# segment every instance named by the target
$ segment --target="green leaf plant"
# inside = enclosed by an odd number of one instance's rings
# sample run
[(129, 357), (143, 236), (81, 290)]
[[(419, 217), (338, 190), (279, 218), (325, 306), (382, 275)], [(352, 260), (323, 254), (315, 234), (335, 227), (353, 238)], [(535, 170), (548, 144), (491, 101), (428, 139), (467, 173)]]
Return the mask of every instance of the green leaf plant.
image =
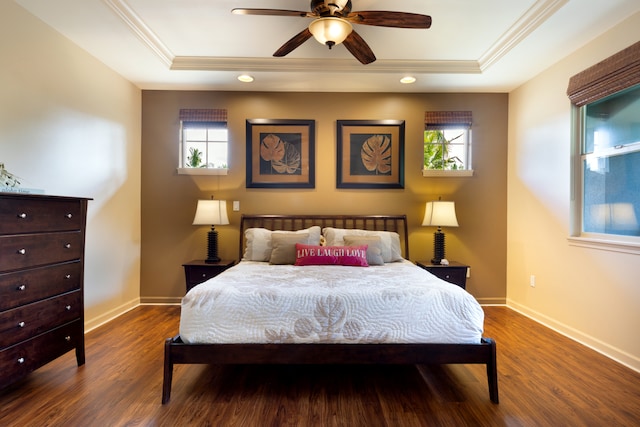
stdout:
[(203, 168), (207, 166), (202, 164), (202, 158), (203, 154), (199, 149), (195, 148), (190, 148), (189, 150), (190, 154), (191, 155), (187, 157), (187, 162), (186, 166), (188, 167), (195, 168)]
[(457, 170), (464, 169), (464, 164), (457, 156), (449, 157), (449, 144), (453, 141), (463, 136), (463, 134), (458, 135), (449, 140), (446, 139), (442, 130), (426, 130), (424, 133), (424, 168), (428, 170)]

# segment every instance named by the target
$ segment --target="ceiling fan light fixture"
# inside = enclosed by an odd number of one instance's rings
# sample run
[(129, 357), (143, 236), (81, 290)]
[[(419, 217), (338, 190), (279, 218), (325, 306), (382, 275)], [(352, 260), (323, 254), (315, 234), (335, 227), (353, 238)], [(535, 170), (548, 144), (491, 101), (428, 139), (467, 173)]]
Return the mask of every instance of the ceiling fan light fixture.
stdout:
[(347, 21), (339, 18), (331, 17), (323, 17), (313, 20), (309, 26), (309, 30), (317, 41), (322, 44), (326, 45), (331, 49), (332, 46), (342, 43), (349, 35), (352, 31), (352, 25)]

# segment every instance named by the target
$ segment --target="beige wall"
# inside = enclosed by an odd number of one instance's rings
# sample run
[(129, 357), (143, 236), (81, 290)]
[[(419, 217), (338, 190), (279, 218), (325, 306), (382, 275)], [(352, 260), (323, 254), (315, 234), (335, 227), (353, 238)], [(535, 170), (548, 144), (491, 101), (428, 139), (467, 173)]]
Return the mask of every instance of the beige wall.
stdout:
[[(215, 227), (219, 232), (220, 256), (238, 259), (239, 219), (241, 213), (318, 213), (407, 214), (410, 228), (410, 259), (430, 259), (433, 253), (433, 228), (421, 228), (425, 202), (439, 198), (455, 200), (460, 227), (447, 229), (447, 258), (471, 264), (471, 277), (468, 281), (468, 290), (482, 302), (504, 303), (506, 295), (506, 178), (507, 94), (396, 94), (278, 93), (143, 91), (142, 152), (142, 250), (141, 295), (143, 302), (176, 302), (184, 293), (184, 276), (181, 264), (193, 259), (204, 259), (206, 252), (206, 227), (191, 226), (197, 199), (211, 197), (240, 201), (241, 212), (229, 212), (231, 225)], [(245, 189), (245, 120), (249, 118), (288, 119), (312, 119), (316, 121), (316, 187), (304, 190)], [(405, 164), (405, 188), (400, 190), (336, 190), (336, 123), (338, 119), (398, 119), (406, 121)], [(179, 123), (177, 119), (179, 108), (224, 108), (228, 109), (231, 146), (229, 176), (177, 176)], [(421, 176), (422, 154), (422, 135), (425, 110), (471, 110), (473, 114), (473, 164), (476, 174), (469, 178), (425, 178)]]
[[(509, 101), (508, 246), (507, 292), (509, 305), (560, 331), (609, 355), (640, 371), (640, 340), (637, 335), (640, 324), (640, 266), (638, 255), (572, 246), (567, 241), (570, 231), (570, 102), (565, 94), (570, 76), (637, 42), (640, 14), (636, 14), (617, 27), (555, 65), (510, 94)], [(529, 287), (530, 275), (536, 275), (536, 288)]]
[(139, 303), (140, 227), (140, 127), (141, 93), (137, 88), (12, 2), (2, 1), (0, 7), (0, 58), (0, 159), (10, 171), (23, 179), (23, 186), (44, 189), (47, 194), (90, 197), (88, 213), (85, 276), (85, 324), (90, 328)]

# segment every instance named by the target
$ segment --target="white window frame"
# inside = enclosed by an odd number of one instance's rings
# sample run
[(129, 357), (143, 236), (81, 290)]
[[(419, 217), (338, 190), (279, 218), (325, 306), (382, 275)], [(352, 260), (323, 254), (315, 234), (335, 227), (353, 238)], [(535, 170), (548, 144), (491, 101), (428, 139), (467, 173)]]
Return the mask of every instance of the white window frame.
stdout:
[(583, 231), (583, 216), (584, 208), (583, 204), (584, 172), (583, 168), (584, 160), (590, 154), (583, 154), (585, 107), (579, 107), (572, 105), (572, 133), (571, 137), (572, 145), (571, 151), (572, 155), (571, 166), (571, 199), (570, 208), (571, 214), (569, 243), (578, 246), (627, 253), (640, 254), (640, 237), (612, 234), (588, 232)]
[[(471, 119), (472, 113), (469, 111), (427, 111), (425, 114), (425, 128), (423, 132), (423, 140), (422, 173), (423, 177), (468, 177), (473, 176), (472, 159), (472, 132)], [(465, 161), (463, 162), (465, 169), (429, 169), (425, 167), (424, 150), (426, 143), (423, 141), (427, 131), (440, 131), (444, 132), (455, 131), (459, 131), (464, 132), (464, 141), (462, 150), (464, 151)]]
[[(227, 175), (229, 170), (228, 166), (229, 162), (229, 137), (227, 123), (227, 114), (226, 110), (216, 110), (212, 109), (204, 110), (190, 109), (192, 110), (180, 110), (180, 119), (178, 153), (178, 162), (177, 173), (180, 175)], [(205, 167), (186, 167), (185, 162), (188, 156), (186, 152), (185, 129), (185, 123), (191, 123), (205, 127), (218, 128), (224, 128), (226, 131), (226, 141), (218, 140), (210, 140), (207, 132), (207, 137), (201, 143), (205, 144)], [(208, 155), (209, 144), (225, 143), (227, 146), (227, 167), (208, 167)]]
[(586, 105), (640, 84), (640, 63), (637, 59), (640, 54), (640, 41), (570, 78), (567, 94), (572, 102), (571, 113), (571, 160), (570, 165), (571, 189), (570, 212), (570, 233), (568, 240), (570, 245), (602, 250), (640, 255), (640, 236), (634, 236), (587, 232), (583, 232), (583, 211), (584, 163), (583, 146), (586, 115)]

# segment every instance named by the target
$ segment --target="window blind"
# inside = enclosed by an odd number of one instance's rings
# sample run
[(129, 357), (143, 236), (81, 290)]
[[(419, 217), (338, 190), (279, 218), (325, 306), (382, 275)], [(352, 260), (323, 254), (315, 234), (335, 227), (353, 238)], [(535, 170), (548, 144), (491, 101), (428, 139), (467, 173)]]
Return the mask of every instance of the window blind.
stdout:
[(425, 130), (435, 130), (454, 127), (463, 127), (470, 128), (472, 124), (472, 111), (425, 111)]
[(593, 102), (640, 83), (640, 41), (571, 77), (568, 84), (567, 94), (572, 103), (579, 107)]
[(227, 123), (227, 109), (180, 109), (179, 116), (180, 121), (197, 122), (212, 122)]

